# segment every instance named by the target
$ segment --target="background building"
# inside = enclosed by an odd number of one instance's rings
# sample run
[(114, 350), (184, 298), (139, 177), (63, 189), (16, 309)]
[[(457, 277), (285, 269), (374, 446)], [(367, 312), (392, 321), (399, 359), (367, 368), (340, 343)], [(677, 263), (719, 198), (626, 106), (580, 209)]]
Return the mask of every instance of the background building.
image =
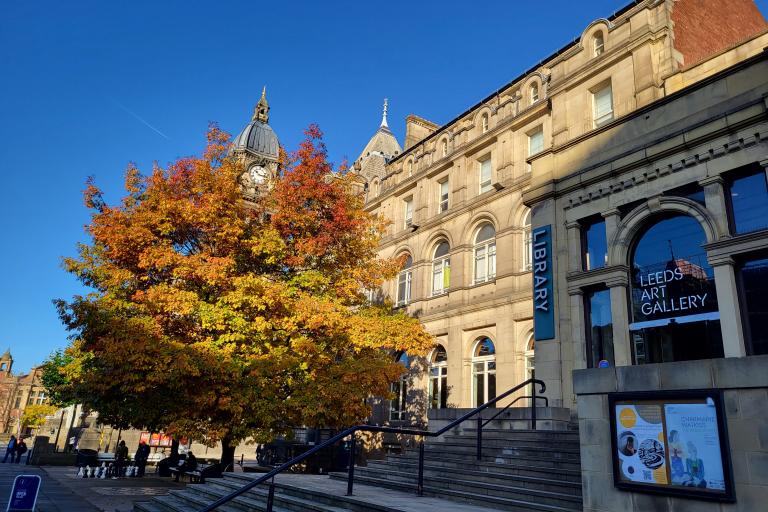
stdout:
[(47, 395), (40, 379), (42, 368), (38, 367), (32, 368), (28, 374), (16, 375), (12, 374), (13, 358), (9, 349), (0, 356), (0, 433), (10, 435), (24, 435), (28, 433), (21, 428), (21, 419), (27, 406), (47, 403)]

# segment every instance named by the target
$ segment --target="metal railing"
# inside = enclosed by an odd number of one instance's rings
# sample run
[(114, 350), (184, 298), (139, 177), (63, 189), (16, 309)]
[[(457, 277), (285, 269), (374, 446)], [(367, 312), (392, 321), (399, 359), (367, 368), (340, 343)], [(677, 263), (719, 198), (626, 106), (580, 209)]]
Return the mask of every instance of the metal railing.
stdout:
[(478, 449), (477, 458), (481, 459), (482, 441), (482, 427), (507, 409), (520, 398), (531, 398), (531, 429), (536, 430), (536, 400), (546, 397), (537, 397), (536, 384), (540, 386), (540, 393), (544, 393), (547, 385), (542, 381), (534, 378), (530, 378), (489, 401), (464, 414), (435, 432), (412, 428), (401, 428), (361, 425), (351, 427), (275, 468), (269, 472), (227, 495), (220, 498), (198, 512), (211, 512), (230, 501), (269, 480), (266, 512), (272, 512), (275, 492), (275, 486), (274, 477), (318, 452), (323, 449), (351, 436), (348, 469), (347, 496), (352, 496), (353, 489), (356, 449), (356, 435), (358, 431), (366, 432), (389, 433), (419, 437), (419, 459), (417, 483), (417, 495), (423, 496), (424, 450), (424, 437), (437, 437), (476, 415), (519, 390), (530, 384), (532, 391), (530, 396), (520, 397), (502, 409), (484, 423), (482, 417), (478, 416), (477, 442)]

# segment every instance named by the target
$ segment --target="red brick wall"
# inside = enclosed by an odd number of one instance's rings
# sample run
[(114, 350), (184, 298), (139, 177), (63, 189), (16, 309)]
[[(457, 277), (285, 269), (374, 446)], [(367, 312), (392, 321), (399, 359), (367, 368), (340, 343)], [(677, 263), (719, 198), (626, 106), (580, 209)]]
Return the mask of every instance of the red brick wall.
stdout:
[(672, 12), (672, 20), (674, 24), (674, 47), (682, 53), (684, 59), (683, 66), (687, 68), (715, 54), (750, 38), (768, 28), (766, 21), (752, 0), (675, 0)]

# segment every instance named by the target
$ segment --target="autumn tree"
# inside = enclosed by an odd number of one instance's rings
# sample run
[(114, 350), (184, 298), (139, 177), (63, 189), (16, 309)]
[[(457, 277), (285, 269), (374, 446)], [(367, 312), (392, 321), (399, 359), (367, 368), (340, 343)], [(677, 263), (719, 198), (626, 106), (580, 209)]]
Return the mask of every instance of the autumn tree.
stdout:
[(32, 404), (26, 406), (22, 415), (21, 422), (22, 428), (38, 428), (44, 424), (48, 416), (52, 416), (58, 410), (55, 406), (48, 404)]
[(369, 414), (368, 397), (388, 395), (390, 383), (404, 371), (391, 357), (394, 350), (422, 353), (434, 342), (417, 321), (388, 306), (368, 303), (363, 292), (396, 275), (399, 261), (378, 259), (377, 247), (384, 223), (364, 210), (361, 197), (353, 191), (353, 177), (329, 164), (320, 131), (311, 125), (297, 151), (287, 156), (271, 189), (254, 201), (243, 201), (238, 181), (244, 170), (229, 150), (228, 136), (214, 126), (209, 130), (207, 146), (202, 156), (181, 159), (166, 168), (157, 167), (146, 177), (132, 166), (126, 171), (125, 195), (119, 204), (109, 205), (93, 181), (88, 184), (84, 200), (93, 213), (87, 229), (91, 242), (80, 245), (78, 257), (65, 259), (64, 266), (94, 292), (56, 303), (61, 317), (73, 335), (67, 354), (72, 359), (59, 370), (65, 379), (60, 392), (99, 412), (102, 423), (168, 431), (212, 443), (222, 441), (224, 465), (232, 462), (235, 444), (247, 438), (266, 441), (296, 425), (340, 427), (359, 422)]

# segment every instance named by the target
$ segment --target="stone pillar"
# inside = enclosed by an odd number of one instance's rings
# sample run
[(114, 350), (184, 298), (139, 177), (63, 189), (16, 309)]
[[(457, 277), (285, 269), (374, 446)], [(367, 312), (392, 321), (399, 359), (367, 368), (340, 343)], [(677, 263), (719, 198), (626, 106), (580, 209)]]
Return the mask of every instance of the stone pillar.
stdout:
[(610, 260), (610, 255), (611, 253), (610, 248), (618, 230), (621, 219), (619, 210), (614, 208), (606, 211), (601, 214), (605, 222), (606, 238), (607, 243), (608, 259), (607, 265), (623, 264), (625, 262), (616, 262)]
[(611, 311), (613, 326), (614, 366), (628, 366), (632, 364), (629, 330), (628, 285), (626, 278), (622, 279), (617, 279), (605, 282), (609, 287), (611, 302)]
[(582, 265), (581, 228), (579, 222), (570, 222), (566, 224), (567, 236), (568, 272), (576, 272), (582, 270)]
[(729, 257), (722, 257), (710, 262), (714, 270), (715, 281), (724, 351), (724, 357), (746, 357), (746, 346), (738, 298), (739, 296), (733, 259)]
[(711, 213), (717, 224), (719, 238), (731, 235), (728, 220), (728, 213), (722, 176), (717, 176), (711, 176), (703, 179), (698, 182), (704, 189), (705, 195), (705, 203), (706, 207)]
[(574, 369), (582, 369), (587, 368), (586, 340), (584, 298), (583, 291), (580, 289), (569, 290), (570, 323), (571, 327), (570, 337), (572, 341)]

